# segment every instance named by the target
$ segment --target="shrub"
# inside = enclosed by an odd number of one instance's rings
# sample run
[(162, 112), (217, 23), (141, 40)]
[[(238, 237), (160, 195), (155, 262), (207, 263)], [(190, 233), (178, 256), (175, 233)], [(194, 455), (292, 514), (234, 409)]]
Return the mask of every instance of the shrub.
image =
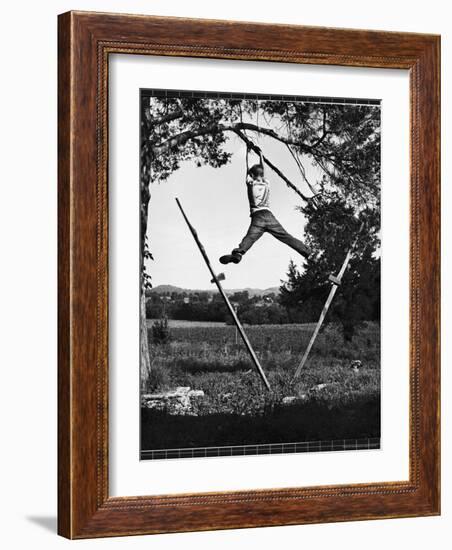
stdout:
[(171, 379), (168, 372), (168, 369), (164, 366), (156, 364), (152, 364), (151, 367), (150, 372), (144, 383), (144, 391), (152, 392), (157, 390), (161, 390), (166, 388), (171, 385)]
[(169, 343), (171, 336), (167, 317), (165, 316), (157, 320), (153, 323), (152, 328), (153, 344), (160, 345)]

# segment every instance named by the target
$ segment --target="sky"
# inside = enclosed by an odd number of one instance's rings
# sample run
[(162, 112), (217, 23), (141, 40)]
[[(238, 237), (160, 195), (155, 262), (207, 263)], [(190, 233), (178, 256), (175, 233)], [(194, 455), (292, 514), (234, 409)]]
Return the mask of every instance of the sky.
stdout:
[[(231, 135), (225, 148), (232, 153), (231, 161), (223, 167), (213, 168), (208, 166), (196, 167), (193, 162), (186, 162), (163, 183), (152, 183), (149, 208), (148, 236), (150, 249), (155, 259), (146, 265), (154, 287), (161, 284), (169, 284), (188, 289), (213, 289), (210, 274), (175, 201), (178, 197), (190, 221), (196, 229), (217, 274), (223, 272), (226, 276), (223, 286), (227, 289), (232, 289), (249, 287), (263, 289), (278, 286), (284, 281), (291, 258), (301, 269), (304, 261), (300, 255), (267, 233), (250, 249), (239, 264), (221, 265), (218, 260), (221, 255), (228, 253), (237, 246), (247, 231), (250, 222), (249, 207), (245, 182), (246, 162), (246, 147), (238, 137)], [(297, 238), (303, 239), (303, 231), (306, 219), (295, 207), (302, 205), (301, 199), (267, 166), (266, 176), (270, 184), (270, 204), (272, 212), (284, 227)], [(261, 137), (258, 142), (264, 154), (270, 160), (307, 195), (311, 194), (302, 179), (295, 162), (285, 146), (268, 137)], [(320, 171), (307, 162), (305, 168), (309, 180), (314, 182)], [(254, 156), (250, 156), (250, 165), (258, 160)]]

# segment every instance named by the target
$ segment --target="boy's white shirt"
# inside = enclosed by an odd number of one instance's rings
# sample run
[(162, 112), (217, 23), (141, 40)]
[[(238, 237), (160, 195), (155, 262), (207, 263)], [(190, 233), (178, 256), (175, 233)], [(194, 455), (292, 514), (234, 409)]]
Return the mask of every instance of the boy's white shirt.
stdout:
[(264, 178), (256, 179), (248, 175), (246, 182), (248, 187), (248, 198), (250, 203), (250, 207), (251, 213), (261, 210), (270, 210), (269, 198), (270, 192), (270, 186), (268, 180)]

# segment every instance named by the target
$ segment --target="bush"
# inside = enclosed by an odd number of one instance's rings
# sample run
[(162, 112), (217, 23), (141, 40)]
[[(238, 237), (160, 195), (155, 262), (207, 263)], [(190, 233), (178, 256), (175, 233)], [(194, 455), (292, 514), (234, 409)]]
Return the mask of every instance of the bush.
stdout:
[(171, 385), (171, 379), (169, 375), (168, 370), (165, 366), (163, 366), (156, 364), (152, 364), (150, 372), (144, 384), (144, 391), (152, 392), (158, 390), (163, 390)]
[(157, 345), (161, 345), (169, 343), (171, 338), (169, 326), (167, 316), (157, 320), (153, 323), (152, 328), (153, 343)]

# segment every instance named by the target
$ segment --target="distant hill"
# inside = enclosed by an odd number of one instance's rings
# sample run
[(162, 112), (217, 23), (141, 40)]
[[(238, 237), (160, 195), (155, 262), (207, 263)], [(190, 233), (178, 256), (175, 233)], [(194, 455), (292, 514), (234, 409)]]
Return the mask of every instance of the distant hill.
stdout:
[[(199, 292), (215, 293), (218, 291), (214, 288), (207, 290), (186, 289), (172, 285), (162, 284), (155, 287), (151, 289), (151, 292), (158, 294), (175, 293), (182, 293), (193, 294)], [(264, 296), (272, 293), (277, 294), (279, 293), (279, 287), (271, 287), (266, 289), (249, 288), (229, 289), (225, 289), (226, 294), (230, 295), (239, 292), (247, 291), (250, 297), (259, 296)]]
[(187, 292), (191, 292), (193, 291), (188, 291), (182, 288), (172, 285), (163, 284), (161, 285), (157, 285), (157, 286), (150, 289), (150, 291), (159, 294), (163, 294), (175, 292), (178, 293)]

